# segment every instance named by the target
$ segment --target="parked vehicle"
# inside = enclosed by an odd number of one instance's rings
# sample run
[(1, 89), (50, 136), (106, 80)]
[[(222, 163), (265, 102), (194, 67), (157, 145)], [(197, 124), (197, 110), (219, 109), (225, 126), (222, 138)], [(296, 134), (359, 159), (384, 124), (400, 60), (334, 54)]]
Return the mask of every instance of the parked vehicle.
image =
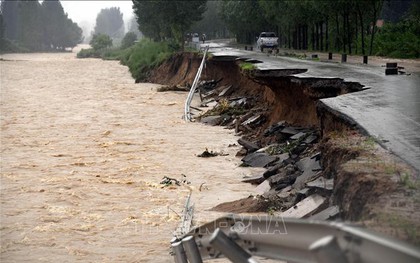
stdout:
[(277, 48), (278, 46), (278, 38), (274, 32), (262, 32), (259, 36), (257, 40), (257, 49), (260, 49), (262, 53), (264, 49), (265, 48)]

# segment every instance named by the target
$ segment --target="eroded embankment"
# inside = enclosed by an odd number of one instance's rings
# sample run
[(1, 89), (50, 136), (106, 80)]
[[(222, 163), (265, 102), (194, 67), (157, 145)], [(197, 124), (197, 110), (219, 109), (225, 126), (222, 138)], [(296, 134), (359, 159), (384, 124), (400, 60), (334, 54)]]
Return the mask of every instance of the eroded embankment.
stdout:
[[(359, 221), (375, 229), (415, 243), (420, 243), (420, 211), (418, 187), (413, 170), (380, 147), (373, 138), (368, 137), (356, 124), (338, 112), (334, 112), (323, 104), (319, 99), (338, 96), (347, 93), (362, 90), (363, 86), (359, 83), (347, 82), (339, 78), (330, 79), (320, 78), (301, 78), (294, 76), (300, 70), (254, 71), (241, 71), (238, 60), (214, 57), (208, 60), (201, 79), (217, 83), (211, 97), (220, 104), (237, 102), (241, 97), (246, 99), (245, 106), (238, 111), (232, 111), (219, 117), (214, 124), (232, 126), (248, 141), (261, 147), (280, 141), (279, 136), (267, 136), (267, 131), (276, 127), (279, 122), (284, 121), (289, 125), (298, 126), (304, 129), (311, 129), (311, 135), (315, 129), (321, 137), (318, 144), (307, 146), (298, 153), (304, 156), (320, 151), (321, 176), (326, 180), (333, 179), (334, 185), (331, 193), (326, 196), (325, 206), (337, 205), (340, 210), (339, 218), (343, 220)], [(188, 86), (192, 84), (201, 59), (198, 54), (184, 53), (173, 56), (152, 73), (149, 80), (159, 84)], [(296, 204), (301, 198), (301, 192), (293, 193), (294, 201), (282, 202), (278, 205), (263, 205), (250, 199), (219, 206), (222, 210), (232, 212), (249, 212), (273, 209), (283, 211)], [(302, 160), (293, 152), (289, 152), (288, 164), (275, 171), (283, 176), (282, 180), (291, 176), (286, 170)], [(275, 188), (272, 183), (270, 190), (278, 195), (278, 183)], [(294, 189), (296, 177), (287, 185)], [(282, 138), (285, 146), (290, 142)], [(253, 208), (243, 209), (246, 204)], [(238, 123), (248, 123), (239, 127)], [(254, 117), (253, 123), (248, 121)], [(244, 155), (250, 152), (248, 148)]]

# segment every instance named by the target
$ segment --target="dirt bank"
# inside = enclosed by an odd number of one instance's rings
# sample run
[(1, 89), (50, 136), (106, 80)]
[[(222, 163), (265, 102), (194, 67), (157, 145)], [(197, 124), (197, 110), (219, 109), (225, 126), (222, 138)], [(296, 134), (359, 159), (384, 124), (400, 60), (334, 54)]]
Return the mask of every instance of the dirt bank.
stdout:
[[(202, 80), (220, 80), (218, 92), (228, 86), (233, 86), (227, 97), (243, 97), (252, 98), (255, 102), (254, 109), (258, 108), (264, 114), (263, 122), (247, 134), (247, 138), (259, 143), (263, 147), (267, 141), (263, 137), (263, 131), (271, 125), (284, 120), (290, 124), (318, 129), (323, 138), (316, 148), (322, 152), (321, 159), (324, 177), (334, 179), (334, 188), (329, 202), (340, 206), (342, 219), (362, 223), (377, 230), (414, 243), (420, 244), (420, 214), (416, 212), (420, 202), (417, 176), (414, 170), (383, 149), (371, 138), (358, 128), (358, 125), (339, 113), (332, 111), (320, 103), (319, 99), (362, 90), (363, 86), (358, 83), (349, 83), (342, 79), (325, 79), (319, 78), (303, 79), (287, 74), (280, 76), (277, 71), (264, 76), (254, 71), (241, 71), (238, 61), (211, 59), (206, 62), (206, 68), (202, 76)], [(201, 59), (197, 54), (186, 53), (175, 55), (151, 74), (150, 81), (168, 85), (191, 85), (194, 78)], [(244, 198), (239, 204), (235, 203), (221, 205), (223, 211), (244, 211), (254, 211), (241, 206), (255, 202)], [(257, 203), (252, 205), (264, 207)]]

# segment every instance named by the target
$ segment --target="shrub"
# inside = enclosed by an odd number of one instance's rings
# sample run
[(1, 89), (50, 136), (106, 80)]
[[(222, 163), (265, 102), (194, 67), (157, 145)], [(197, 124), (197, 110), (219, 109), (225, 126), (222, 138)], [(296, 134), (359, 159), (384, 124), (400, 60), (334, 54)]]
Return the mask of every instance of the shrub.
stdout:
[(137, 35), (133, 32), (127, 32), (122, 40), (121, 45), (121, 49), (125, 49), (134, 45), (134, 44), (137, 39)]
[(400, 22), (396, 24), (389, 24), (385, 25), (375, 41), (377, 46), (377, 55), (387, 56), (391, 57), (400, 58), (420, 58), (420, 37), (419, 33), (420, 29), (420, 25), (416, 21), (410, 20), (406, 20)]
[(121, 64), (128, 66), (131, 73), (133, 77), (137, 82), (143, 80), (147, 77), (147, 73), (152, 69), (158, 66), (174, 52), (174, 50), (170, 48), (167, 42), (155, 42), (145, 39), (142, 40), (142, 41), (128, 49), (121, 57)]
[(90, 44), (93, 49), (96, 50), (104, 49), (112, 46), (112, 40), (108, 35), (102, 34), (97, 34), (93, 35), (92, 39), (89, 44)]
[(97, 50), (91, 48), (89, 49), (81, 49), (77, 54), (77, 58), (99, 58), (101, 57), (101, 53)]

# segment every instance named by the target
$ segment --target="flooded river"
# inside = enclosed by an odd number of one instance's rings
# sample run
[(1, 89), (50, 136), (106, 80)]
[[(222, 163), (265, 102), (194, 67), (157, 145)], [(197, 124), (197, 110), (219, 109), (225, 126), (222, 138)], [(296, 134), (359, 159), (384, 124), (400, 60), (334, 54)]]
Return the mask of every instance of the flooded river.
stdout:
[[(74, 53), (60, 54), (25, 54), (3, 55), (0, 62), (1, 98), (1, 213), (0, 221), (1, 245), (0, 262), (173, 262), (168, 244), (177, 225), (186, 198), (190, 190), (196, 207), (196, 223), (202, 223), (222, 215), (206, 210), (220, 203), (249, 196), (252, 186), (239, 183), (242, 177), (254, 171), (238, 167), (239, 159), (234, 156), (239, 146), (229, 147), (238, 140), (233, 131), (217, 127), (211, 127), (196, 123), (186, 123), (181, 119), (187, 93), (157, 93), (155, 84), (135, 84), (127, 68), (114, 61), (105, 61), (94, 59), (76, 59)], [(186, 178), (188, 185), (163, 187), (160, 182), (164, 176), (180, 179)], [(206, 149), (230, 154), (211, 158), (197, 158)]]

